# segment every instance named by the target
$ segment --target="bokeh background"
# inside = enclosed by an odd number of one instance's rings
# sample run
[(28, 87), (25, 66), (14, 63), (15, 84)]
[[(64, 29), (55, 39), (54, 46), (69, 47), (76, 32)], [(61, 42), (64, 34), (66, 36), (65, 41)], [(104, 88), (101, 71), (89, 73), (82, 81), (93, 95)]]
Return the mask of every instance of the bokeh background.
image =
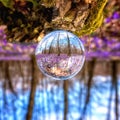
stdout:
[[(6, 32), (7, 22), (3, 22), (3, 17), (6, 18), (7, 16), (3, 14), (3, 5), (4, 1), (0, 0), (0, 120), (119, 120), (120, 118), (120, 4), (119, 0), (109, 0), (105, 8), (104, 13), (104, 20), (102, 26), (90, 35), (80, 37), (86, 49), (86, 60), (83, 69), (73, 78), (69, 80), (62, 81), (54, 80), (50, 78), (43, 75), (38, 68), (36, 64), (34, 52), (36, 47), (37, 43), (22, 43), (8, 42), (7, 38), (12, 36), (8, 34)], [(13, 39), (16, 39), (21, 36), (21, 34), (16, 34), (18, 29), (14, 29), (15, 33), (17, 37), (15, 38), (13, 35)], [(27, 12), (23, 7), (21, 11)], [(33, 1), (32, 4), (36, 4)]]

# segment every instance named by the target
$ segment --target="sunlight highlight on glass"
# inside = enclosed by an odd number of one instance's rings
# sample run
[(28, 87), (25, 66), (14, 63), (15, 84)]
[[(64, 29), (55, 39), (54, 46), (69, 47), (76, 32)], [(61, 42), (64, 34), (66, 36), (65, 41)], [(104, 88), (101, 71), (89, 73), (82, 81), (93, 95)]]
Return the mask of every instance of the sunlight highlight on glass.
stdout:
[(71, 33), (63, 30), (56, 30), (58, 31), (54, 31), (46, 35), (40, 42), (37, 47), (35, 52), (37, 63), (39, 68), (43, 73), (44, 74), (50, 77), (54, 78), (58, 80), (65, 80), (71, 78), (77, 74), (82, 68), (85, 60), (85, 52), (84, 47), (82, 43), (78, 37)]

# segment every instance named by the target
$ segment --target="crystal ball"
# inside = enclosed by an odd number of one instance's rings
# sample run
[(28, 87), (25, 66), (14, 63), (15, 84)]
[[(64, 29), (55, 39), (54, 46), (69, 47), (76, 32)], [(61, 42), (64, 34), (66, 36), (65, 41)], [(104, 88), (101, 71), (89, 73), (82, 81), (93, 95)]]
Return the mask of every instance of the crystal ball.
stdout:
[(45, 75), (56, 79), (57, 80), (65, 80), (71, 78), (77, 74), (82, 68), (85, 61), (85, 50), (83, 45), (80, 39), (75, 35), (70, 32), (63, 30), (56, 30), (46, 35), (38, 44), (35, 51), (36, 60), (39, 68), (42, 72)]

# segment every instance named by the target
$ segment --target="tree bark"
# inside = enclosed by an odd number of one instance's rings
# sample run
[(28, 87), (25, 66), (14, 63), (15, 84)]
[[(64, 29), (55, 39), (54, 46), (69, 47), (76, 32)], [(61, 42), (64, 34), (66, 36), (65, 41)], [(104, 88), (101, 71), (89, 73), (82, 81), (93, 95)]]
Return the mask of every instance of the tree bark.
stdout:
[(85, 67), (88, 67), (88, 78), (89, 76), (86, 86), (87, 86), (87, 90), (85, 91), (87, 91), (86, 96), (85, 103), (82, 114), (80, 120), (84, 120), (86, 115), (85, 116), (87, 108), (87, 107), (90, 101), (91, 94), (92, 80), (92, 79), (94, 75), (94, 71), (96, 60), (97, 59), (93, 59), (93, 60), (89, 62), (89, 64)]
[(118, 91), (118, 87), (117, 74), (117, 61), (112, 61), (112, 84), (115, 91), (115, 112), (116, 120), (119, 120), (119, 106), (118, 108), (119, 104), (119, 99), (118, 95), (119, 97)]
[(32, 119), (32, 115), (34, 106), (34, 101), (35, 103), (34, 98), (35, 100), (35, 95), (37, 84), (37, 78), (35, 72), (36, 74), (36, 67), (35, 56), (32, 56), (31, 65), (32, 63), (32, 75), (31, 86), (31, 90), (29, 99), (28, 112), (26, 116), (26, 120), (31, 120)]
[[(27, 42), (37, 42), (40, 40), (40, 36), (49, 32), (53, 30), (60, 29), (71, 31), (79, 36), (86, 34), (86, 33), (89, 34), (95, 30), (101, 25), (102, 17), (103, 10), (107, 2), (107, 0), (49, 0), (43, 0), (35, 3), (38, 4), (34, 6), (33, 2), (30, 4), (31, 3), (29, 2), (34, 0), (29, 0), (27, 1), (23, 0), (24, 4), (21, 4), (20, 0), (16, 5), (16, 3), (12, 4), (14, 5), (13, 7), (14, 9), (7, 8), (3, 5), (0, 2), (0, 23), (2, 24), (6, 24), (8, 29), (7, 30), (7, 38), (9, 42), (21, 42), (19, 43)], [(30, 5), (33, 4), (34, 8)]]
[(63, 84), (64, 94), (64, 120), (67, 120), (68, 106), (68, 80), (65, 80)]

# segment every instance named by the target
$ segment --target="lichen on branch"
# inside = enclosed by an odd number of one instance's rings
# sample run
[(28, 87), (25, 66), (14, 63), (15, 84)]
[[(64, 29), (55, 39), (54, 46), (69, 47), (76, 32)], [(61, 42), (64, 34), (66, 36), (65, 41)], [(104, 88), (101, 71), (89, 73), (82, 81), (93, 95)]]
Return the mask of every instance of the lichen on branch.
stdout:
[(90, 11), (86, 21), (84, 24), (83, 28), (79, 31), (74, 32), (79, 36), (81, 36), (85, 34), (90, 34), (95, 31), (98, 27), (100, 27), (103, 21), (103, 17), (104, 19), (103, 15), (103, 11), (105, 6), (107, 2), (107, 0), (97, 0), (94, 4), (93, 2), (92, 8), (91, 6)]

